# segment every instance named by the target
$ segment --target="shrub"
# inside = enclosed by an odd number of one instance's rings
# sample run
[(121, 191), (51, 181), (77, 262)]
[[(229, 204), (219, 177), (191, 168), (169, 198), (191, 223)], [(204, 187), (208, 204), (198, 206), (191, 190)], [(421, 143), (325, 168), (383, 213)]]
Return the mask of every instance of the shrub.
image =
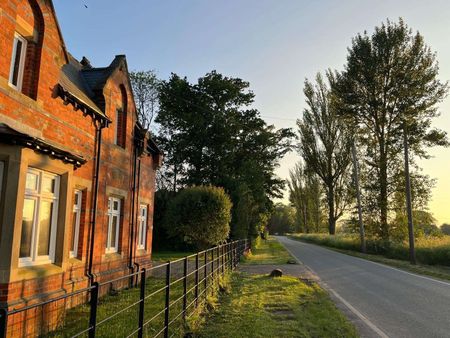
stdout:
[(154, 251), (169, 249), (173, 250), (176, 249), (181, 249), (180, 247), (184, 243), (175, 243), (171, 241), (169, 246), (168, 235), (166, 229), (164, 225), (164, 221), (167, 210), (171, 200), (175, 199), (176, 193), (165, 189), (156, 191), (154, 198), (155, 202), (153, 218), (153, 238), (152, 245)]
[(164, 224), (167, 230), (169, 237), (181, 240), (196, 247), (198, 249), (202, 250), (219, 243), (227, 238), (230, 230), (231, 210), (232, 204), (229, 197), (222, 188), (210, 186), (196, 186), (182, 190), (169, 204)]

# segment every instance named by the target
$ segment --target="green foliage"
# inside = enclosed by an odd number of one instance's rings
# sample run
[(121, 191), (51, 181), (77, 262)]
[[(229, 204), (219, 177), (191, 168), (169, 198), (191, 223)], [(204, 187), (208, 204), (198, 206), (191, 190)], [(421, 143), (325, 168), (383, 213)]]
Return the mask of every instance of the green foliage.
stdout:
[(306, 170), (314, 173), (320, 179), (327, 201), (329, 233), (334, 235), (337, 220), (341, 217), (348, 207), (351, 200), (351, 194), (348, 185), (349, 178), (348, 169), (351, 162), (350, 154), (351, 154), (352, 137), (342, 122), (338, 119), (335, 107), (332, 103), (332, 93), (329, 87), (334, 85), (335, 79), (333, 73), (327, 72), (328, 85), (323, 79), (319, 72), (316, 77), (316, 83), (312, 84), (306, 79), (304, 90), (308, 107), (304, 110), (302, 119), (297, 121), (300, 137), (300, 143), (299, 147), (300, 153), (306, 165)]
[(229, 197), (222, 188), (210, 186), (193, 186), (185, 189), (179, 192), (175, 198), (169, 204), (164, 223), (169, 237), (176, 238), (192, 245), (201, 250), (218, 244), (228, 238), (230, 229), (229, 225), (231, 218), (231, 210), (232, 204)]
[[(424, 264), (450, 266), (450, 236), (442, 236), (438, 237), (424, 236), (416, 240), (416, 257), (418, 262)], [(357, 235), (339, 235), (332, 236), (324, 234), (301, 234), (293, 237), (308, 242), (344, 250), (360, 251), (360, 241)], [(389, 258), (409, 261), (409, 246), (407, 242), (388, 242), (378, 238), (368, 238), (366, 243), (367, 249), (367, 253), (371, 254), (382, 255)]]
[(392, 198), (400, 185), (398, 181), (403, 168), (403, 130), (407, 127), (407, 140), (410, 150), (410, 161), (414, 164), (414, 158), (429, 158), (427, 148), (436, 145), (447, 146), (448, 142), (445, 132), (431, 127), (432, 121), (438, 114), (438, 105), (446, 96), (448, 87), (438, 79), (438, 66), (435, 55), (425, 43), (423, 37), (418, 33), (414, 33), (401, 19), (396, 23), (389, 21), (376, 28), (372, 35), (358, 34), (352, 41), (344, 71), (337, 76), (337, 80), (333, 87), (334, 100), (340, 115), (346, 119), (349, 126), (354, 129), (360, 151), (363, 157), (362, 182), (365, 212), (373, 224), (377, 234), (386, 240), (390, 237), (389, 220)]
[(292, 207), (284, 205), (280, 203), (274, 206), (274, 208), (270, 216), (268, 224), (268, 229), (271, 234), (283, 234), (294, 231), (295, 221), (294, 222), (295, 214), (295, 209)]
[(321, 186), (317, 175), (310, 171), (305, 169), (301, 163), (298, 163), (290, 172), (290, 180), (288, 181), (289, 193), (289, 198), (291, 205), (295, 208), (294, 229), (295, 232), (321, 232), (324, 228), (323, 223), (324, 217), (321, 205), (323, 194)]
[(153, 233), (152, 248), (157, 251), (167, 249), (181, 249), (184, 244), (181, 242), (177, 242), (171, 241), (169, 246), (167, 230), (164, 226), (164, 218), (171, 200), (176, 197), (176, 193), (168, 190), (159, 190), (155, 192), (155, 201), (153, 219)]
[[(414, 234), (416, 239), (425, 236), (433, 236), (438, 237), (442, 234), (439, 229), (436, 225), (436, 221), (433, 217), (429, 212), (423, 211), (414, 210), (413, 212)], [(391, 230), (391, 236), (392, 240), (397, 241), (403, 241), (408, 238), (408, 233), (407, 216), (405, 212), (398, 212), (392, 223)]]
[(289, 129), (276, 130), (274, 126), (266, 124), (257, 110), (250, 108), (255, 96), (249, 89), (249, 83), (238, 78), (226, 77), (212, 70), (194, 84), (174, 73), (168, 81), (162, 81), (159, 94), (160, 108), (156, 121), (161, 125), (158, 141), (166, 156), (163, 171), (166, 179), (175, 190), (186, 186), (208, 184), (223, 187), (233, 200), (232, 237), (237, 238), (257, 236), (264, 224), (266, 216), (272, 206), (271, 198), (282, 196), (284, 182), (275, 176), (274, 172), (279, 160), (289, 149), (293, 132)]
[(158, 103), (158, 89), (161, 81), (157, 77), (155, 71), (150, 70), (148, 71), (136, 71), (130, 72), (130, 79), (139, 122), (145, 129), (149, 129), (149, 128), (157, 113), (159, 104)]
[(445, 223), (443, 224), (442, 224), (440, 228), (442, 233), (446, 235), (450, 235), (450, 224)]

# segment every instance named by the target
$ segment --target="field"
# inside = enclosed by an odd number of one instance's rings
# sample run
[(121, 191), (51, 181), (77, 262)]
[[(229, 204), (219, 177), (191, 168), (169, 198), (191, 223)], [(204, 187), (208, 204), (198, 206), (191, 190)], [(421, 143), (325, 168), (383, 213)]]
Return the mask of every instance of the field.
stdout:
[(416, 249), (416, 256), (418, 264), (413, 266), (409, 262), (409, 250), (408, 243), (387, 243), (380, 240), (367, 239), (367, 254), (360, 253), (360, 243), (358, 235), (336, 235), (332, 236), (327, 234), (295, 234), (290, 236), (293, 239), (299, 240), (329, 247), (344, 253), (401, 268), (414, 272), (444, 279), (450, 279), (450, 236), (436, 237), (424, 237), (416, 239), (415, 245)]

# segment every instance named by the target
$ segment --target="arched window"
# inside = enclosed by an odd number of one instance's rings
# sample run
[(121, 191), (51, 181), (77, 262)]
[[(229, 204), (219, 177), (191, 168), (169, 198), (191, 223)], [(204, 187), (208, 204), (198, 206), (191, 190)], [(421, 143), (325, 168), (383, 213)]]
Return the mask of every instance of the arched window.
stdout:
[(17, 90), (30, 97), (36, 100), (39, 79), (39, 75), (41, 54), (44, 31), (44, 20), (42, 12), (36, 0), (29, 0), (21, 3), (17, 8), (16, 32), (14, 38), (11, 60), (11, 64), (9, 80), (10, 85)]
[(126, 141), (126, 133), (127, 111), (127, 95), (125, 87), (122, 85), (120, 85), (121, 97), (121, 107), (117, 109), (116, 114), (116, 120), (115, 139), (115, 143), (125, 149)]

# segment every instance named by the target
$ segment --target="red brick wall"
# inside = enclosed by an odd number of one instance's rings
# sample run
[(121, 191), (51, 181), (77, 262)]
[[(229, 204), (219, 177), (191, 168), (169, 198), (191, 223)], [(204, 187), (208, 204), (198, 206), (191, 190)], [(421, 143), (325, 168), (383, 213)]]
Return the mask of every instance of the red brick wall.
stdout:
[[(74, 176), (92, 183), (94, 167), (94, 153), (95, 129), (90, 116), (83, 117), (81, 111), (75, 111), (71, 105), (64, 105), (61, 99), (52, 97), (54, 88), (58, 82), (60, 70), (66, 61), (63, 45), (49, 1), (38, 1), (42, 23), (30, 4), (37, 5), (36, 0), (1, 0), (0, 8), (0, 117), (5, 116), (41, 133), (42, 138), (58, 144), (87, 159), (87, 163), (80, 168), (74, 171)], [(127, 76), (125, 64), (121, 69), (117, 69), (105, 85), (106, 113), (114, 122), (103, 131), (98, 204), (94, 249), (94, 271), (100, 280), (107, 280), (128, 273), (129, 238), (131, 214), (131, 195), (133, 160), (133, 132), (136, 121), (135, 109)], [(86, 269), (92, 187), (88, 186), (84, 189), (78, 249), (80, 260), (72, 260), (65, 271), (49, 276), (0, 284), (0, 302), (8, 301), (9, 305), (31, 302), (51, 296), (55, 292), (63, 290), (68, 292), (87, 286)], [(3, 85), (8, 82), (15, 25), (15, 19), (18, 14), (32, 26), (43, 32), (41, 38), (27, 50), (27, 63), (23, 91), (27, 96)], [(123, 199), (123, 213), (121, 220), (119, 254), (110, 259), (105, 259), (105, 251), (107, 228), (107, 191), (113, 189), (125, 192)], [(152, 156), (144, 156), (141, 161), (140, 198), (150, 201), (148, 215), (147, 253), (135, 258), (139, 264), (149, 265), (151, 252), (155, 167)], [(117, 108), (123, 107), (123, 93), (121, 85), (127, 94), (125, 130), (124, 147), (120, 147), (114, 144), (114, 128)], [(137, 198), (135, 211), (138, 212), (139, 198)], [(71, 240), (73, 235), (68, 231), (67, 235)], [(135, 234), (134, 248), (138, 240)]]

